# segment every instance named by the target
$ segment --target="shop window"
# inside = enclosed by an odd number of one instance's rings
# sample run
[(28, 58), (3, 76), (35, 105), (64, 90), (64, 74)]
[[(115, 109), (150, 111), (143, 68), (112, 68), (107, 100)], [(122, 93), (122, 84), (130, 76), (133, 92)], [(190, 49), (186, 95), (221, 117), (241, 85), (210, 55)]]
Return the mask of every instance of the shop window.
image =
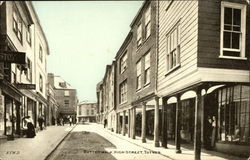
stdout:
[(220, 112), (219, 117), (220, 129), (219, 131), (220, 135), (220, 139), (221, 141), (225, 141), (234, 142), (234, 141), (241, 142), (250, 142), (250, 130), (249, 132), (250, 126), (250, 87), (248, 86), (239, 85), (235, 86), (229, 87), (219, 90), (219, 104)]

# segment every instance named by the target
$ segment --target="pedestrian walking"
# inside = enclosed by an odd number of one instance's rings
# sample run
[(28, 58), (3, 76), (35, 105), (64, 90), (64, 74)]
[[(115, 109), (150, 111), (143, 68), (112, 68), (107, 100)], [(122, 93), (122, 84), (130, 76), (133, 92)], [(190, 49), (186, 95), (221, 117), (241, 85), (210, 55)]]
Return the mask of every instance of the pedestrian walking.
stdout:
[(72, 117), (70, 115), (69, 119), (70, 127), (72, 123)]
[(41, 116), (38, 118), (38, 122), (39, 124), (40, 130), (43, 130), (43, 126), (44, 120), (43, 116)]

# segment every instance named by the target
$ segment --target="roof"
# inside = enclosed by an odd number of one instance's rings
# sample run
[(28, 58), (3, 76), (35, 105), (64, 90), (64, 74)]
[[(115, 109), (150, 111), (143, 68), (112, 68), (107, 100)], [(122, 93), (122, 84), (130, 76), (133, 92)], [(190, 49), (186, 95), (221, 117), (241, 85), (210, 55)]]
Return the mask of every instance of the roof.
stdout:
[(59, 76), (54, 76), (54, 85), (55, 89), (74, 89), (71, 85), (64, 80)]
[(97, 102), (89, 101), (81, 101), (83, 102), (79, 102), (78, 105), (87, 104), (97, 104)]

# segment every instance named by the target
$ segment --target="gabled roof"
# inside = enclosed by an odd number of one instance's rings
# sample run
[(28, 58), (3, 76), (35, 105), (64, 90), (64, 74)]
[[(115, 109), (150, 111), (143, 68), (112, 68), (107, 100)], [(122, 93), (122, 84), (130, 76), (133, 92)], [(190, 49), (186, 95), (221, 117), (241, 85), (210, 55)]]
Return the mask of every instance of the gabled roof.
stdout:
[(71, 85), (64, 80), (59, 76), (54, 76), (54, 85), (55, 89), (74, 89)]

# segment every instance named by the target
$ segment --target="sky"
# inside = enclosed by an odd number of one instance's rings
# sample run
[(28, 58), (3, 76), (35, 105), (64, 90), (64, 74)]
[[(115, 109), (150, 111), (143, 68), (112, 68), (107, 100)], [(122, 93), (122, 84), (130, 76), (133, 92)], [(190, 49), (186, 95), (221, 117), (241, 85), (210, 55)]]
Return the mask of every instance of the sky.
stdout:
[(101, 81), (104, 76), (106, 65), (111, 64), (118, 50), (125, 39), (130, 29), (130, 24), (144, 1), (33, 1), (33, 4), (37, 13), (49, 44), (50, 52), (47, 65), (48, 72), (60, 76), (74, 88), (77, 89), (77, 94), (79, 101), (96, 101), (96, 84)]

